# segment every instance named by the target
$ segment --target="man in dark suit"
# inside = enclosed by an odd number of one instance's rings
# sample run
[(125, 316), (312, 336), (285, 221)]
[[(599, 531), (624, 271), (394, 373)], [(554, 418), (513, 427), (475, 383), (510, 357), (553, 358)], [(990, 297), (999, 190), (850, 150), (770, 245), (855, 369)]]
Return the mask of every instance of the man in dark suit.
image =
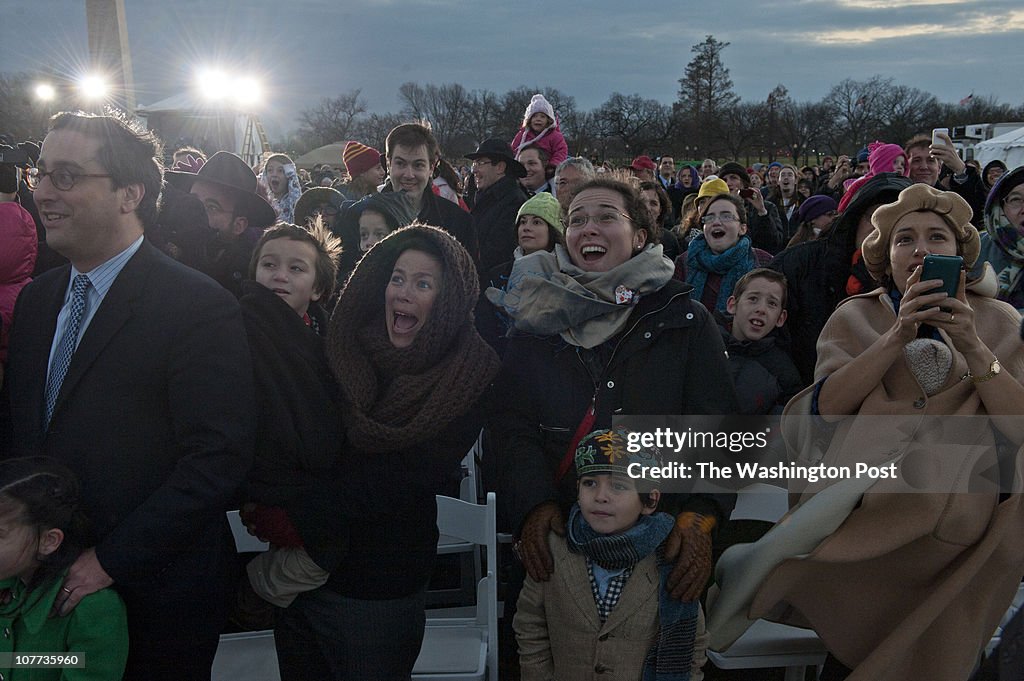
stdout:
[(153, 226), (162, 179), (157, 139), (114, 116), (61, 113), (53, 118), (39, 158), (40, 181), (35, 194), (49, 244), (71, 262), (39, 277), (18, 297), (12, 329), (8, 373), (15, 454), (41, 453), (61, 460), (80, 477), (86, 510), (95, 527), (97, 542), (69, 568), (57, 606), (65, 614), (85, 596), (111, 584), (122, 594), (128, 609), (130, 645), (127, 679), (208, 679), (225, 610), (231, 546), (224, 515), (251, 463), (253, 391), (249, 354), (239, 309), (233, 297), (210, 279), (165, 256), (143, 238), (144, 229)]

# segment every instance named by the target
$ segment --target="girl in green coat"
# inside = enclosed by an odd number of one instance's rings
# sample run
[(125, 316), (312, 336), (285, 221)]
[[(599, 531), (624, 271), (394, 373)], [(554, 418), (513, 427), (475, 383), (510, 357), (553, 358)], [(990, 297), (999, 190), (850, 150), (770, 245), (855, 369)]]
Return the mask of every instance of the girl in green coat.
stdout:
[(66, 616), (51, 616), (55, 601), (61, 598), (65, 573), (84, 548), (91, 545), (87, 523), (80, 509), (78, 482), (70, 471), (50, 459), (35, 457), (0, 462), (0, 679), (7, 681), (54, 681), (117, 680), (123, 676), (128, 650), (127, 624), (124, 604), (114, 589), (107, 588), (87, 596)]

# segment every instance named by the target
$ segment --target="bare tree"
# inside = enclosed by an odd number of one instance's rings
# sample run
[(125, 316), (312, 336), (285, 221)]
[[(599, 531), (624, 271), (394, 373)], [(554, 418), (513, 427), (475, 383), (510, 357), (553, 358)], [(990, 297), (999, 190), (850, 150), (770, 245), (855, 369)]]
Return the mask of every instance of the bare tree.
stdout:
[(834, 123), (827, 135), (827, 143), (831, 151), (836, 154), (855, 151), (865, 146), (882, 126), (888, 102), (887, 93), (893, 86), (893, 81), (877, 75), (865, 81), (857, 81), (847, 78), (832, 88), (823, 101), (828, 108)]
[(30, 83), (30, 76), (24, 73), (10, 74), (0, 74), (0, 133), (10, 134), (17, 143), (32, 138), (41, 138), (45, 133), (48, 114), (62, 109), (61, 104), (48, 108), (33, 101), (29, 93)]
[(789, 150), (795, 162), (799, 157), (803, 156), (806, 164), (811, 153), (824, 148), (825, 134), (832, 126), (829, 108), (822, 103), (802, 102), (798, 103), (786, 98), (781, 109), (779, 142)]
[(639, 94), (625, 95), (615, 92), (594, 114), (598, 129), (604, 137), (616, 138), (622, 142), (626, 155), (633, 155), (659, 152), (673, 132), (674, 121), (670, 107), (653, 99), (644, 99)]
[(890, 89), (883, 101), (883, 116), (877, 137), (881, 140), (902, 145), (908, 139), (917, 133), (926, 131), (937, 126), (941, 118), (941, 108), (936, 98), (932, 95), (916, 88), (901, 85)]
[(408, 81), (399, 88), (399, 96), (403, 103), (402, 114), (408, 117), (429, 122), (442, 150), (449, 154), (449, 148), (460, 137), (465, 135), (469, 118), (468, 112), (472, 105), (470, 93), (460, 84), (452, 83), (438, 86), (431, 84), (423, 86)]
[(365, 100), (361, 98), (361, 90), (356, 89), (332, 98), (322, 98), (316, 107), (299, 112), (300, 127), (298, 133), (300, 139), (304, 139), (315, 147), (350, 139), (360, 117), (367, 112)]
[(728, 158), (742, 163), (742, 159), (750, 154), (751, 150), (758, 146), (764, 131), (766, 120), (766, 109), (759, 103), (741, 102), (721, 110), (717, 119), (715, 136)]

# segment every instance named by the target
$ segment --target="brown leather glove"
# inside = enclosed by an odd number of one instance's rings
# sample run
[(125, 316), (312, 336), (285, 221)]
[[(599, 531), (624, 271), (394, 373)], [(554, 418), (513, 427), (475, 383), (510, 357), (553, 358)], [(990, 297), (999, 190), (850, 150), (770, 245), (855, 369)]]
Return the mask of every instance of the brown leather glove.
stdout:
[(514, 551), (525, 567), (530, 577), (536, 581), (548, 581), (554, 569), (553, 560), (547, 539), (549, 533), (554, 532), (560, 536), (565, 536), (565, 522), (558, 504), (552, 500), (537, 505), (528, 513), (522, 527), (519, 540), (514, 544)]
[(693, 601), (699, 597), (710, 576), (712, 568), (712, 550), (711, 533), (717, 522), (714, 516), (706, 516), (693, 512), (683, 512), (677, 517), (676, 522), (667, 539), (665, 550), (666, 559), (676, 561), (666, 586), (672, 598), (684, 601)]

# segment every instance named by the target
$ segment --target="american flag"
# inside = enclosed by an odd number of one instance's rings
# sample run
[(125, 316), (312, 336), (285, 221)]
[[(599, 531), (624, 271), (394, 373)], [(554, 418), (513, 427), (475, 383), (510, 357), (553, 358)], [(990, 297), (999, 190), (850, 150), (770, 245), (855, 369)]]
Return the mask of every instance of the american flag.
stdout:
[(959, 105), (966, 105), (972, 101), (973, 97), (973, 92), (966, 97), (960, 100), (959, 101)]

